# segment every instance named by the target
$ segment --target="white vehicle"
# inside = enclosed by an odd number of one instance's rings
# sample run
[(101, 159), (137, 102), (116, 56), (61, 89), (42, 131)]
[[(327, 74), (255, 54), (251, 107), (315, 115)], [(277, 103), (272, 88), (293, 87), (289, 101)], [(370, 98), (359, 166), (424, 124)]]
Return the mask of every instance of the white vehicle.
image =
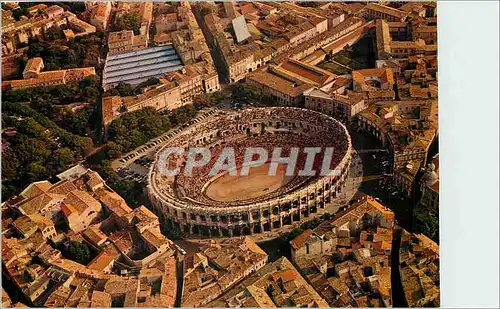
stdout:
[(375, 200), (379, 202), (382, 202), (380, 198), (376, 197), (375, 196)]

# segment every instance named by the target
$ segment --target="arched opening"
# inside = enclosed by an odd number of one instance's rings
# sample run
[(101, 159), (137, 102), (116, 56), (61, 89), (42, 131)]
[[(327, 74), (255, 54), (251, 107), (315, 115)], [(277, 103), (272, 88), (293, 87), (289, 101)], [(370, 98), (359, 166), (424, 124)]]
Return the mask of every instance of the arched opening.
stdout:
[(250, 235), (251, 233), (250, 227), (249, 226), (245, 226), (244, 228), (243, 226), (243, 235)]
[(241, 230), (239, 228), (235, 228), (233, 231), (233, 236), (241, 236)]
[(290, 225), (292, 224), (292, 220), (291, 215), (287, 215), (289, 216), (285, 216), (283, 219), (283, 225)]
[(263, 224), (264, 231), (270, 231), (270, 226), (269, 222), (267, 222)]

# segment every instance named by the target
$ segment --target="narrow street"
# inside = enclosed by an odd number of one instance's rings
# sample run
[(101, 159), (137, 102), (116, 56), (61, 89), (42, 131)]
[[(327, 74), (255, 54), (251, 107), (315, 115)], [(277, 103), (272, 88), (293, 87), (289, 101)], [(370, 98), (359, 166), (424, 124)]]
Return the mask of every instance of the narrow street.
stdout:
[(404, 293), (400, 276), (400, 272), (399, 268), (400, 260), (399, 252), (400, 248), (401, 236), (402, 231), (401, 227), (395, 227), (393, 235), (392, 247), (391, 256), (391, 275), (392, 297), (392, 305), (397, 308), (404, 307), (408, 307), (407, 303), (405, 299)]
[(209, 30), (207, 28), (200, 11), (196, 5), (192, 5), (192, 11), (195, 16), (197, 22), (200, 27), (207, 42), (215, 66), (219, 76), (219, 82), (223, 87), (222, 83), (227, 83), (228, 79), (226, 70), (223, 59), (219, 53), (214, 41), (213, 40)]
[(178, 252), (176, 254), (177, 280), (177, 287), (176, 298), (174, 306), (177, 307), (181, 307), (184, 282), (184, 256)]

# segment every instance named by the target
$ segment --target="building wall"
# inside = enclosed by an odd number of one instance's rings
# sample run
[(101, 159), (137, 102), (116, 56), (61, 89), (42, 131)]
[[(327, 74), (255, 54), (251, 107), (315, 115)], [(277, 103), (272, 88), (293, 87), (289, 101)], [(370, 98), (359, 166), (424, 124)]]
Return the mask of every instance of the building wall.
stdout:
[(422, 185), (422, 195), (420, 203), (424, 206), (433, 209), (438, 209), (439, 207), (439, 192), (434, 190), (428, 186)]
[(252, 78), (247, 78), (246, 83), (251, 86), (255, 87), (261, 90), (263, 94), (271, 97), (278, 102), (279, 105), (290, 106), (298, 106), (304, 101), (304, 96), (301, 94), (297, 96), (292, 96), (286, 93), (281, 92), (273, 88), (268, 85), (257, 80)]
[(216, 71), (213, 75), (205, 77), (205, 78), (203, 81), (203, 88), (205, 93), (210, 93), (215, 92), (220, 90), (220, 88), (219, 79), (217, 74)]
[(134, 111), (139, 110), (146, 107), (152, 107), (158, 110), (167, 109), (171, 110), (178, 107), (183, 105), (182, 100), (180, 87), (177, 87), (161, 93), (159, 95), (149, 98), (131, 106), (127, 107), (127, 111), (130, 112)]
[(305, 107), (309, 109), (324, 113), (335, 118), (339, 119), (343, 121), (351, 121), (354, 116), (360, 112), (365, 109), (364, 99), (354, 104), (346, 103), (334, 98), (335, 97), (330, 98), (318, 97), (311, 94), (304, 94), (305, 100)]
[(228, 65), (227, 66), (227, 70), (229, 73), (229, 78), (230, 82), (237, 82), (242, 79), (245, 78), (246, 74), (256, 69), (256, 65), (254, 69), (252, 63), (254, 62), (253, 55), (250, 55), (236, 62), (233, 62)]

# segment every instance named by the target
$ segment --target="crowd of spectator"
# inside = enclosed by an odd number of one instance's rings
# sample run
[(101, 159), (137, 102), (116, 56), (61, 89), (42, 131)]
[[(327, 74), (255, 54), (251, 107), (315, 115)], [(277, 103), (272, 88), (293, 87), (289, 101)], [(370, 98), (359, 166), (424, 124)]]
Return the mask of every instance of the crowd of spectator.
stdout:
[[(264, 108), (244, 110), (238, 113), (230, 113), (213, 118), (209, 118), (184, 131), (167, 143), (168, 147), (181, 147), (187, 149), (183, 155), (168, 155), (166, 166), (172, 170), (178, 168), (182, 169), (175, 178), (170, 178), (167, 184), (163, 183), (159, 186), (170, 186), (168, 193), (177, 192), (179, 196), (188, 198), (202, 205), (219, 206), (234, 206), (260, 202), (287, 194), (319, 177), (326, 148), (333, 148), (334, 152), (329, 166), (332, 170), (339, 165), (349, 148), (349, 137), (344, 127), (331, 118), (322, 114), (302, 109), (292, 108)], [(212, 200), (203, 193), (204, 186), (216, 176), (209, 174), (224, 148), (234, 148), (236, 167), (239, 170), (244, 162), (245, 152), (248, 147), (263, 147), (268, 153), (268, 164), (275, 148), (281, 148), (281, 157), (288, 157), (292, 148), (299, 148), (298, 158), (293, 179), (277, 190), (253, 199), (230, 202), (221, 202)], [(184, 173), (184, 168), (186, 161), (189, 147), (206, 147), (210, 149), (211, 159), (206, 165), (194, 168), (189, 176)], [(315, 158), (313, 165), (316, 176), (297, 176), (298, 172), (304, 169), (307, 155), (304, 151), (304, 147), (318, 147), (322, 150)]]

